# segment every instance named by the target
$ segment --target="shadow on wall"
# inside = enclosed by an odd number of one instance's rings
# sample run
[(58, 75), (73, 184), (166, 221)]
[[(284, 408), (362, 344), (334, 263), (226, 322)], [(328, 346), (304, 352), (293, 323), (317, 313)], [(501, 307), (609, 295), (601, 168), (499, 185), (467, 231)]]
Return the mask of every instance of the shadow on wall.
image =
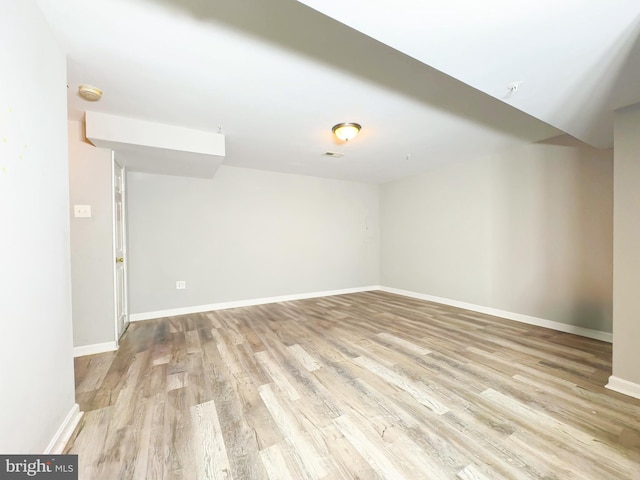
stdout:
[(496, 306), (505, 310), (525, 313), (586, 328), (612, 332), (613, 192), (613, 174), (612, 151), (596, 150), (566, 135), (526, 147), (518, 158), (501, 158), (496, 166), (493, 206), (495, 226), (494, 237), (493, 299)]
[[(640, 68), (640, 14), (621, 35), (612, 48), (592, 60), (592, 64), (589, 73), (576, 78), (574, 83), (562, 86), (570, 90), (572, 96), (583, 100), (573, 105), (580, 105), (580, 109), (568, 112), (565, 104), (561, 105), (562, 110), (560, 114), (569, 118), (566, 124), (576, 126), (589, 122), (587, 136), (599, 135), (598, 141), (594, 144), (602, 146), (612, 146), (613, 114), (615, 109), (629, 105), (629, 100), (634, 98), (634, 92), (637, 87), (638, 75)], [(599, 111), (607, 111), (609, 115), (603, 116), (591, 114)], [(615, 75), (610, 74), (615, 71)]]

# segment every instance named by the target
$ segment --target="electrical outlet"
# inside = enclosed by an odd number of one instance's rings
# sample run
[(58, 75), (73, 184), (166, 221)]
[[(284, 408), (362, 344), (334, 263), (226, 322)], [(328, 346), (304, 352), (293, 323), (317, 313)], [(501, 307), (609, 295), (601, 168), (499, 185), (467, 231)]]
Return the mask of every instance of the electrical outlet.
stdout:
[(176, 289), (186, 289), (186, 281), (176, 281)]
[(89, 218), (92, 216), (91, 213), (91, 206), (89, 205), (74, 205), (74, 217), (79, 218)]

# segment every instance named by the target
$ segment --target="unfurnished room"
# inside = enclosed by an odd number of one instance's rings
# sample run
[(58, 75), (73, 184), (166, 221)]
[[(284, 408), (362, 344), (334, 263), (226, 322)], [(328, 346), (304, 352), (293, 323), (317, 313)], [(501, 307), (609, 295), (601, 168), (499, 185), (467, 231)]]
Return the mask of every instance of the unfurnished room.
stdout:
[(301, 479), (478, 480), (523, 479), (640, 480), (640, 3), (636, 0), (488, 1), (152, 0), (0, 0), (0, 316), (3, 328), (0, 367), (0, 478), (297, 480)]

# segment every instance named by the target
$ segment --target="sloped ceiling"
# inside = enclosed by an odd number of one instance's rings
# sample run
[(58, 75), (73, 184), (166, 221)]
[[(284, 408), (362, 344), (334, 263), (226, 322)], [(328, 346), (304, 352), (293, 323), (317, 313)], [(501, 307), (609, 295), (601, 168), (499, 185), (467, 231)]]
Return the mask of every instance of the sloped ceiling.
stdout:
[[(506, 0), (473, 1), (467, 0), (396, 0), (392, 2), (374, 0), (299, 0), (304, 3), (410, 56), (556, 127), (593, 146), (607, 148), (612, 146), (612, 110), (640, 101), (640, 2), (636, 0), (613, 0), (604, 2), (599, 0), (538, 0), (529, 2)], [(510, 92), (508, 85), (522, 82), (516, 92)]]
[[(561, 7), (546, 0), (516, 10), (501, 0), (456, 2), (410, 1), (382, 2), (357, 0), (300, 2), (290, 0), (36, 0), (68, 58), (69, 117), (79, 121), (86, 109), (213, 132), (223, 130), (227, 146), (226, 165), (369, 182), (383, 182), (432, 168), (443, 163), (482, 156), (521, 144), (546, 139), (566, 132), (600, 147), (611, 146), (611, 110), (639, 100), (637, 28), (638, 8), (627, 1), (608, 2), (615, 15), (595, 2), (570, 1)], [(364, 125), (361, 135), (347, 145), (335, 141), (330, 128), (340, 121), (354, 121)], [(88, 104), (77, 96), (77, 86), (83, 83), (95, 84), (105, 91), (102, 101)], [(509, 98), (506, 84), (515, 81), (525, 81)], [(346, 154), (341, 159), (322, 156), (327, 150)], [(483, 3), (483, 11), (472, 13), (474, 3)], [(560, 37), (562, 18), (568, 27)], [(455, 4), (466, 15), (456, 15)]]

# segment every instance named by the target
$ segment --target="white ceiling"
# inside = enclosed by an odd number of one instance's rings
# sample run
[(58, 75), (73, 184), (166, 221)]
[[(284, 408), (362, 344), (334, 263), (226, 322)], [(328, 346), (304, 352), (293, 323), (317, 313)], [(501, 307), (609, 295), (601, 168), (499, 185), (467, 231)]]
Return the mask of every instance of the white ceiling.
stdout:
[[(612, 143), (611, 109), (640, 101), (638, 28), (640, 1), (616, 0), (582, 0), (515, 2), (510, 0), (384, 1), (363, 0), (305, 1), (310, 6), (326, 10), (335, 20), (294, 0), (36, 0), (68, 56), (69, 118), (80, 119), (85, 109), (216, 132), (222, 124), (228, 152), (223, 164), (236, 166), (370, 182), (384, 182), (455, 160), (485, 155), (526, 142), (537, 141), (567, 132), (594, 145), (607, 148)], [(363, 125), (362, 134), (348, 144), (338, 144), (330, 128), (340, 121), (354, 121)], [(101, 102), (87, 103), (76, 95), (80, 83), (94, 84), (105, 90)], [(506, 85), (514, 81), (525, 81), (509, 99)], [(320, 156), (325, 151), (343, 152), (342, 159)]]
[[(538, 0), (532, 1), (494, 0), (396, 0), (392, 2), (375, 0), (299, 0), (304, 3), (408, 55), (597, 147), (608, 148), (612, 146), (612, 110), (640, 101), (640, 0)], [(513, 82), (523, 82), (516, 94), (510, 95), (507, 86)]]

